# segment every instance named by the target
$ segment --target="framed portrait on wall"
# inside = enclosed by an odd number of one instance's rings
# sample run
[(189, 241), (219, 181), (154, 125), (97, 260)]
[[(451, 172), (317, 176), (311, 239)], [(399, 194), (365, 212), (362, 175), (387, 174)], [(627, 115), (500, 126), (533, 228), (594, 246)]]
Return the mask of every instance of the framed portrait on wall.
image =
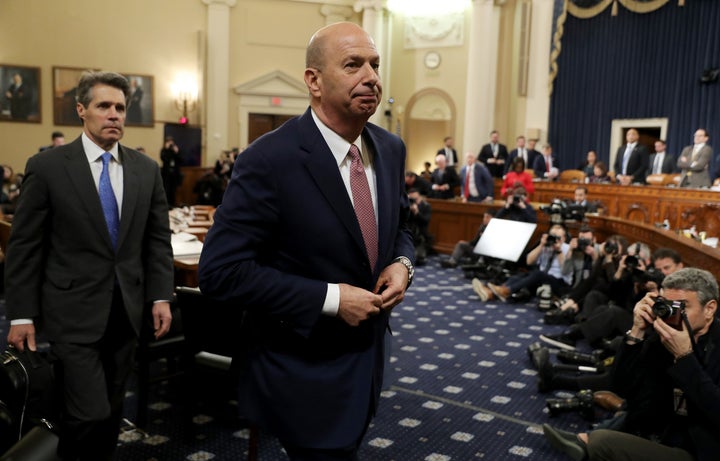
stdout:
[(74, 68), (53, 66), (53, 104), (54, 124), (66, 126), (83, 126), (77, 114), (76, 105), (76, 89), (82, 73), (89, 69), (81, 68)]
[(129, 74), (123, 73), (130, 83), (130, 96), (128, 102), (126, 117), (126, 126), (141, 126), (152, 127), (154, 124), (154, 86), (153, 77), (147, 75)]
[(0, 64), (0, 115), (0, 121), (41, 123), (40, 96), (40, 68), (6, 64)]

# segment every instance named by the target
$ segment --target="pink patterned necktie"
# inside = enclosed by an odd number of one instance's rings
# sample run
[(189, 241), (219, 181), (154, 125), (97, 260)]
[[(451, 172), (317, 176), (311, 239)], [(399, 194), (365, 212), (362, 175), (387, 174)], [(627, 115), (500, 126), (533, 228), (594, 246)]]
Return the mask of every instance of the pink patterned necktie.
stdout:
[(351, 158), (350, 173), (350, 182), (354, 208), (355, 213), (359, 223), (372, 270), (374, 270), (378, 255), (378, 238), (377, 227), (371, 194), (367, 178), (358, 147), (351, 143), (349, 154)]

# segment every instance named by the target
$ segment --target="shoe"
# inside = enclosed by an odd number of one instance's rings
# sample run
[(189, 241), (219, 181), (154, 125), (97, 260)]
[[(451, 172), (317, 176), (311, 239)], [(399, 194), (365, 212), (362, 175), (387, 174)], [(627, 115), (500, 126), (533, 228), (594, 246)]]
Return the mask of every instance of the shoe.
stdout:
[(544, 323), (550, 325), (557, 325), (559, 324), (570, 325), (574, 323), (575, 312), (570, 309), (562, 310), (559, 308), (554, 308), (544, 313), (543, 319)]
[(488, 286), (491, 292), (502, 302), (507, 302), (507, 300), (511, 295), (510, 289), (503, 285), (496, 285), (488, 282)]
[(603, 391), (595, 391), (593, 394), (593, 400), (595, 404), (609, 411), (616, 412), (626, 409), (626, 401), (613, 392), (609, 391), (601, 390)]
[(575, 340), (563, 334), (559, 334), (557, 335), (540, 335), (539, 338), (542, 341), (555, 347), (567, 350), (575, 350)]
[(441, 261), (440, 264), (442, 268), (453, 268), (457, 267), (457, 263), (451, 258), (450, 259), (444, 260)]
[(545, 437), (553, 447), (569, 456), (574, 460), (581, 461), (587, 458), (587, 449), (584, 442), (578, 439), (576, 434), (552, 428), (549, 424), (543, 424), (542, 426)]
[(533, 361), (536, 365), (538, 370), (538, 392), (542, 393), (546, 393), (552, 390), (553, 369), (550, 361), (549, 350), (543, 347), (534, 353)]
[(478, 279), (474, 278), (472, 281), (472, 286), (475, 293), (479, 296), (480, 300), (484, 302), (494, 299), (493, 293)]

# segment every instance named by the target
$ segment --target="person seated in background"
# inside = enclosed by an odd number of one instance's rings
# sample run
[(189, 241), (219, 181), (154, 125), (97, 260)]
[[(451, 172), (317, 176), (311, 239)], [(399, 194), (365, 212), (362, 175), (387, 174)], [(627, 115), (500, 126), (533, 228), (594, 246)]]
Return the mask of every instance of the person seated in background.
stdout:
[[(544, 432), (553, 446), (576, 459), (602, 460), (637, 459), (651, 459), (659, 461), (715, 461), (720, 453), (720, 439), (717, 435), (720, 428), (720, 348), (713, 346), (720, 342), (720, 321), (716, 318), (718, 302), (718, 283), (710, 272), (696, 268), (685, 268), (665, 277), (661, 293), (664, 301), (659, 304), (656, 296), (648, 294), (636, 303), (633, 310), (632, 325), (625, 335), (614, 361), (613, 389), (627, 400), (627, 414), (623, 422), (622, 431), (601, 429), (586, 433), (575, 434), (550, 428)], [(664, 311), (673, 311), (673, 315), (665, 315)]]
[(571, 276), (562, 274), (562, 266), (570, 244), (565, 242), (567, 235), (566, 229), (561, 224), (553, 224), (548, 233), (543, 234), (539, 244), (527, 254), (526, 262), (529, 267), (534, 267), (529, 272), (513, 275), (502, 285), (496, 285), (492, 283), (485, 284), (477, 278), (473, 279), (472, 284), (474, 290), (482, 301), (497, 299), (504, 303), (515, 294), (525, 290), (531, 293), (535, 291), (540, 285), (549, 284), (554, 294), (561, 295), (569, 289), (571, 281)]
[(422, 177), (411, 171), (406, 171), (405, 176), (405, 182), (406, 192), (408, 192), (412, 189), (416, 189), (420, 194), (426, 197), (430, 196), (431, 190), (431, 184)]
[(461, 198), (463, 202), (473, 202), (492, 201), (494, 193), (494, 181), (489, 171), (485, 165), (475, 159), (476, 157), (471, 151), (465, 154), (465, 165), (461, 168), (460, 173)]
[(594, 167), (598, 160), (597, 158), (597, 154), (593, 149), (587, 152), (585, 161), (580, 164), (577, 169), (583, 171), (587, 178), (594, 174)]
[(445, 155), (437, 155), (435, 160), (437, 168), (432, 172), (431, 181), (432, 182), (431, 191), (429, 197), (443, 199), (451, 199), (455, 197), (454, 190), (455, 187), (459, 186), (460, 182), (458, 175), (455, 169), (447, 166), (447, 160)]
[(477, 260), (478, 255), (474, 253), (474, 249), (483, 233), (493, 216), (492, 212), (488, 210), (483, 213), (483, 222), (473, 239), (469, 241), (461, 240), (457, 242), (449, 258), (441, 261), (440, 263), (442, 268), (454, 268), (464, 260), (462, 259)]
[(610, 340), (625, 331), (632, 322), (632, 308), (639, 299), (649, 292), (658, 290), (660, 281), (646, 271), (651, 264), (649, 247), (639, 242), (628, 248), (628, 253), (617, 260), (617, 268), (611, 279), (607, 289), (607, 293), (603, 293), (596, 289), (590, 292), (586, 298), (581, 310), (575, 317), (576, 322), (563, 332), (555, 335), (549, 335), (541, 334), (539, 340), (558, 348), (574, 350), (577, 340), (585, 339), (593, 347), (602, 347), (604, 340)]
[(657, 140), (654, 145), (655, 149), (655, 153), (651, 154), (649, 158), (649, 167), (647, 171), (646, 177), (653, 174), (671, 174), (676, 172), (676, 161), (675, 156), (666, 152), (666, 144), (664, 140)]
[(598, 204), (594, 202), (588, 200), (588, 191), (587, 187), (583, 186), (577, 186), (574, 191), (574, 199), (571, 201), (567, 201), (568, 205), (578, 207), (582, 207), (583, 213), (596, 213), (598, 209)]
[(526, 166), (525, 161), (522, 157), (514, 157), (510, 171), (505, 175), (501, 189), (501, 194), (504, 198), (508, 195), (508, 191), (514, 189), (518, 183), (524, 187), (528, 195), (531, 196), (534, 192), (534, 187), (532, 177), (530, 174), (525, 171)]
[(593, 168), (593, 174), (587, 178), (587, 182), (593, 184), (608, 184), (612, 182), (612, 178), (608, 175), (608, 169), (605, 163), (601, 161), (597, 161)]
[(63, 133), (59, 131), (54, 131), (51, 135), (51, 144), (46, 146), (39, 147), (39, 152), (53, 148), (65, 144), (65, 139)]
[(549, 144), (544, 144), (542, 155), (536, 158), (532, 167), (536, 178), (550, 180), (554, 180), (558, 177), (559, 173), (557, 158), (553, 153), (553, 147)]
[(420, 176), (424, 179), (429, 183), (431, 183), (432, 171), (431, 169), (432, 165), (430, 162), (426, 161), (423, 165), (424, 165), (424, 169), (422, 172)]
[(415, 249), (415, 262), (418, 266), (426, 264), (428, 250), (432, 243), (432, 237), (428, 231), (428, 226), (431, 216), (431, 207), (422, 194), (416, 189), (411, 189), (408, 194), (410, 212), (408, 218), (408, 226), (412, 235)]
[(530, 203), (526, 189), (521, 184), (515, 184), (513, 189), (509, 190), (505, 198), (506, 201), (503, 207), (495, 213), (495, 218), (533, 223), (537, 223), (537, 215), (535, 210)]
[(571, 288), (576, 288), (584, 280), (589, 278), (593, 267), (599, 256), (599, 250), (596, 246), (595, 238), (593, 230), (588, 227), (581, 227), (578, 232), (578, 236), (571, 238), (561, 271), (563, 275), (571, 275)]

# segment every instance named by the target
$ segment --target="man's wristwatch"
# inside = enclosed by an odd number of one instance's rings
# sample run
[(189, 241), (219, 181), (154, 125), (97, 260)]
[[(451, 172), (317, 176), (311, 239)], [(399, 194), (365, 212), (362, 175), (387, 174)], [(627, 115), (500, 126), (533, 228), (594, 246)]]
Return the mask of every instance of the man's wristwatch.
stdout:
[(414, 267), (411, 261), (407, 256), (401, 256), (394, 259), (393, 262), (394, 263), (398, 262), (404, 265), (408, 271), (408, 280), (406, 288), (409, 288), (414, 278)]

